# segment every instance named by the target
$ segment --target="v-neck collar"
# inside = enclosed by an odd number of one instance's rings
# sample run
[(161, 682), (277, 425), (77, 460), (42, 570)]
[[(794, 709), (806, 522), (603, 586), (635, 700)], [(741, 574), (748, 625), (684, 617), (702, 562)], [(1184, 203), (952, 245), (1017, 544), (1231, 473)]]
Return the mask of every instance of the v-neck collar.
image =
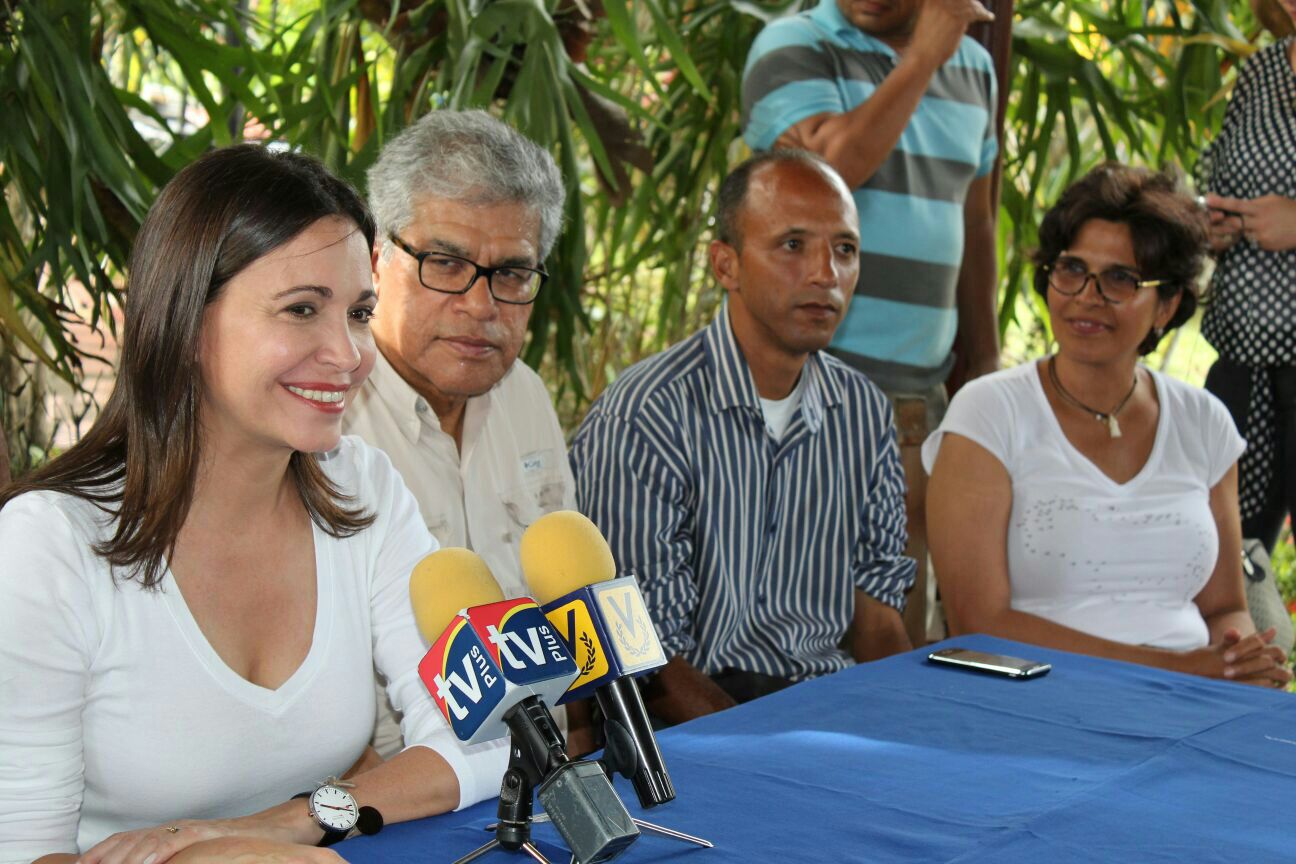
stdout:
[(272, 715), (279, 715), (289, 708), (318, 674), (330, 641), (334, 602), (331, 552), (327, 537), (312, 519), (311, 524), (315, 563), (316, 607), (311, 643), (306, 656), (296, 670), (275, 690), (255, 684), (234, 671), (211, 645), (194, 618), (168, 566), (161, 587), (166, 606), (191, 651), (215, 682), (232, 696), (254, 708)]
[(1152, 448), (1145, 462), (1134, 476), (1122, 483), (1117, 481), (1096, 465), (1092, 460), (1076, 447), (1066, 434), (1051, 405), (1043, 386), (1041, 364), (1047, 361), (1034, 361), (1030, 371), (1034, 392), (1041, 403), (1053, 430), (1062, 442), (1067, 453), (1095, 477), (1112, 489), (1123, 492), (1132, 492), (1144, 483), (1146, 478), (1155, 472), (1156, 465), (1160, 462), (1167, 430), (1167, 415), (1164, 402), (1165, 392), (1154, 371), (1145, 367), (1156, 394), (1158, 409), (1157, 425)]

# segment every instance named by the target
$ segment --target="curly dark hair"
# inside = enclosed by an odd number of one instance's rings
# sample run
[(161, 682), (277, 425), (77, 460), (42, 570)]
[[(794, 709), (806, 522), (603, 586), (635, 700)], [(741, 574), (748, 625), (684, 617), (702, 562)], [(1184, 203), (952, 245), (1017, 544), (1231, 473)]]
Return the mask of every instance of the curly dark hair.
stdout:
[[(1206, 212), (1182, 187), (1176, 174), (1106, 162), (1069, 186), (1055, 205), (1045, 214), (1039, 229), (1039, 247), (1034, 254), (1034, 288), (1042, 296), (1048, 297), (1048, 268), (1069, 247), (1085, 223), (1095, 219), (1123, 224), (1129, 227), (1137, 265), (1146, 278), (1165, 280), (1156, 290), (1163, 300), (1181, 294), (1180, 304), (1165, 329), (1170, 331), (1190, 319), (1199, 305), (1199, 280), (1207, 250), (1208, 232)], [(1141, 356), (1154, 350), (1160, 338), (1153, 330), (1138, 346)]]

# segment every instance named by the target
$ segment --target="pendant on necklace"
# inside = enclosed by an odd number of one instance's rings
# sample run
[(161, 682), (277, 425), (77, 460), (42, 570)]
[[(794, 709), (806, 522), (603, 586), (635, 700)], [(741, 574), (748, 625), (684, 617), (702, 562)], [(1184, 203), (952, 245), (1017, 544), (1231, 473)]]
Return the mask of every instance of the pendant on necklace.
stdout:
[(1116, 416), (1112, 415), (1106, 415), (1105, 419), (1107, 423), (1110, 437), (1113, 438), (1118, 438), (1122, 437), (1120, 426)]

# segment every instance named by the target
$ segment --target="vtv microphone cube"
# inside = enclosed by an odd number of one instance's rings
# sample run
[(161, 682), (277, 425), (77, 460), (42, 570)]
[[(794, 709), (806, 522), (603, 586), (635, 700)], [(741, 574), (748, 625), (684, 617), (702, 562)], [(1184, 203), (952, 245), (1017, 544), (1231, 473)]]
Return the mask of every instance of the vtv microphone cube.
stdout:
[(626, 676), (636, 676), (664, 665), (666, 660), (637, 584), (632, 577), (620, 577), (580, 588), (545, 605), (544, 612), (570, 648), (581, 674), (560, 702), (590, 698), (599, 687)]
[(502, 673), (487, 647), (470, 625), (464, 612), (454, 618), (419, 664), (419, 674), (457, 738), (471, 744), (497, 739), (508, 733), (502, 718), (510, 706), (504, 700), (507, 684)]

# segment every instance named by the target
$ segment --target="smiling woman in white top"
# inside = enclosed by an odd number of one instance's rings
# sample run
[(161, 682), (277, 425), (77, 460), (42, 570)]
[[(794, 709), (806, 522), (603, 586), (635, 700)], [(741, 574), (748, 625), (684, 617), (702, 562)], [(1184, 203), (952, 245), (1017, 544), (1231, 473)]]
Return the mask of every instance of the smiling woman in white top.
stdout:
[[(320, 846), (354, 831), (446, 811), (494, 794), (507, 758), (504, 742), (466, 749), (453, 738), (416, 674), (424, 649), (407, 595), (410, 568), (435, 547), (409, 492), (382, 453), (340, 433), (341, 412), (372, 367), (376, 350), (368, 329), (375, 303), (369, 272), (374, 224), (354, 191), (309, 157), (246, 145), (209, 153), (175, 177), (152, 208), (133, 249), (119, 379), (100, 419), (80, 443), (48, 465), (0, 492), (0, 862), (176, 862), (341, 860)], [(385, 763), (365, 756), (374, 713), (374, 664), (387, 676), (391, 700), (403, 709), (406, 749)], [(311, 801), (320, 779), (347, 774), (353, 786)]]
[(1291, 679), (1281, 650), (1268, 644), (1274, 633), (1256, 633), (1246, 609), (1241, 569), (1236, 460), (1245, 447), (1224, 407), (1212, 396), (1138, 364), (1168, 330), (1192, 317), (1206, 240), (1205, 215), (1168, 175), (1105, 164), (1071, 186), (1042, 221), (1034, 285), (1047, 301), (1058, 352), (1049, 358), (978, 379), (957, 393), (941, 426), (924, 445), (923, 460), (931, 476), (928, 503), (930, 552), (953, 633), (982, 632), (1056, 648), (1266, 686), (1283, 686)]

